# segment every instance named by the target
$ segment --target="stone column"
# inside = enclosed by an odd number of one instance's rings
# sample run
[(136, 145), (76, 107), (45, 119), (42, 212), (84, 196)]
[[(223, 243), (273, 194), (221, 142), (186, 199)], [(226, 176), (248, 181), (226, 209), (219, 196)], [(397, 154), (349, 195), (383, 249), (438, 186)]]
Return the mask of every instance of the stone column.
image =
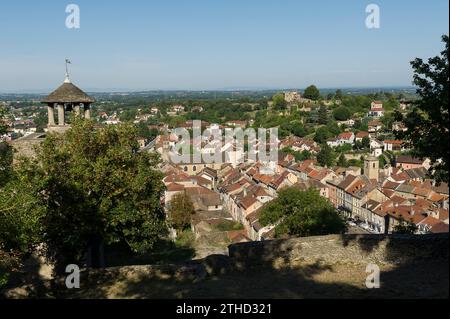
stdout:
[(58, 125), (60, 126), (64, 126), (65, 124), (65, 116), (64, 111), (65, 113), (64, 104), (58, 104)]
[(81, 105), (77, 104), (73, 106), (73, 109), (75, 113), (75, 115), (77, 118), (80, 117), (80, 106)]
[(48, 126), (53, 126), (55, 125), (54, 114), (54, 105), (50, 104), (48, 106)]
[(84, 104), (84, 115), (85, 119), (90, 120), (91, 116), (90, 111), (90, 104)]

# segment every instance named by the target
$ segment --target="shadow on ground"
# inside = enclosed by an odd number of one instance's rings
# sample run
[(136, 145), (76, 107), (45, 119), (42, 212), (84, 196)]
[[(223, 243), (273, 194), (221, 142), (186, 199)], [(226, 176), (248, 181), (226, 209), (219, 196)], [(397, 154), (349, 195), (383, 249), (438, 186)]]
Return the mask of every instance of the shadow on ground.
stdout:
[[(366, 273), (367, 259), (353, 260), (343, 255), (341, 260), (332, 263), (326, 255), (323, 260), (309, 261), (299, 258), (286, 248), (286, 241), (271, 241), (270, 254), (257, 250), (244, 257), (210, 256), (204, 259), (176, 265), (170, 264), (146, 266), (134, 266), (109, 268), (104, 270), (84, 272), (81, 277), (81, 290), (68, 290), (62, 287), (52, 290), (52, 296), (59, 298), (175, 298), (237, 298), (241, 299), (262, 298), (350, 298), (354, 299), (373, 298), (449, 298), (448, 238), (434, 242), (431, 237), (429, 244), (436, 248), (426, 252), (417, 253), (412, 247), (422, 248), (411, 237), (401, 240), (392, 241), (383, 236), (371, 236), (345, 236), (340, 243), (342, 249), (359, 249), (369, 256), (376, 256), (375, 252), (381, 247), (384, 253), (383, 257), (387, 262), (379, 264), (381, 272), (381, 287), (377, 289), (368, 289), (365, 284), (368, 273)], [(265, 247), (266, 243), (254, 243), (257, 248)], [(302, 248), (296, 248), (302, 256)]]
[[(270, 298), (424, 298), (448, 298), (449, 283), (448, 252), (442, 251), (443, 241), (436, 242), (437, 249), (426, 252), (416, 253), (406, 246), (417, 246), (417, 250), (423, 248), (415, 243), (412, 238), (389, 240), (382, 236), (345, 236), (342, 240), (342, 247), (356, 246), (366, 253), (372, 253), (381, 245), (385, 245), (383, 258), (389, 262), (380, 264), (381, 276), (381, 287), (377, 289), (368, 289), (365, 284), (367, 275), (366, 270), (367, 262), (363, 260), (350, 262), (343, 257), (342, 261), (331, 263), (319, 260), (312, 262), (299, 259), (292, 259), (292, 254), (280, 254), (285, 248), (284, 241), (271, 242), (270, 254), (265, 256), (257, 255), (247, 257), (252, 261), (242, 265), (232, 257), (222, 256), (211, 256), (203, 260), (187, 264), (183, 272), (178, 268), (162, 269), (146, 272), (131, 270), (112, 275), (108, 278), (99, 278), (75, 294), (65, 294), (61, 297), (86, 298)], [(448, 246), (448, 236), (446, 240)]]

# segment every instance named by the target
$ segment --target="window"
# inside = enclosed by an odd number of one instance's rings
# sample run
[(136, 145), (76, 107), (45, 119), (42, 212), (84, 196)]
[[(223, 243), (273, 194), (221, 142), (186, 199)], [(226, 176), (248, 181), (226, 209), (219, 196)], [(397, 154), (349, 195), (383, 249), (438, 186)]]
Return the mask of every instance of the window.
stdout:
[(185, 172), (189, 171), (188, 170), (187, 166), (185, 166), (184, 169)]
[(196, 166), (193, 166), (193, 171), (195, 172), (197, 170)]

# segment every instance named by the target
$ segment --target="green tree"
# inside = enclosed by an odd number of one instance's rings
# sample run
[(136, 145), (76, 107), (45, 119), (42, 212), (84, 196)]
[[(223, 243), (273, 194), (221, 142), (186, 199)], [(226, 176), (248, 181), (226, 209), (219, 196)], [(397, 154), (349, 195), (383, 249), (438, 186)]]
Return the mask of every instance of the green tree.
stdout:
[(336, 120), (341, 121), (345, 121), (349, 119), (350, 119), (351, 115), (352, 115), (350, 111), (347, 107), (343, 106), (340, 106), (333, 111), (333, 115)]
[(391, 130), (393, 123), (395, 119), (394, 114), (390, 112), (388, 112), (380, 119), (383, 124), (387, 130)]
[(287, 105), (287, 103), (286, 101), (283, 93), (279, 93), (279, 94), (274, 95), (272, 99), (273, 103), (273, 108), (277, 110), (282, 110), (286, 109)]
[(146, 123), (142, 122), (141, 122), (136, 125), (137, 129), (137, 133), (139, 137), (142, 137), (149, 141), (153, 140), (158, 134), (159, 133), (158, 130), (154, 129), (150, 129), (148, 125)]
[(332, 137), (332, 135), (329, 130), (326, 127), (322, 126), (324, 127), (319, 127), (316, 131), (314, 137), (314, 141), (315, 141), (320, 144), (324, 143), (326, 142), (328, 138)]
[(439, 56), (431, 58), (426, 62), (419, 58), (415, 59), (411, 64), (414, 70), (414, 84), (418, 87), (417, 92), (420, 99), (415, 102), (413, 110), (405, 117), (397, 112), (397, 120), (403, 121), (408, 129), (406, 132), (397, 132), (398, 138), (405, 140), (407, 145), (413, 149), (413, 155), (420, 157), (429, 157), (432, 165), (431, 170), (437, 180), (447, 182), (449, 181), (449, 168), (450, 148), (448, 147), (449, 141), (449, 129), (450, 125), (449, 118), (449, 39), (448, 34), (441, 37), (445, 47)]
[(333, 234), (340, 234), (345, 232), (346, 228), (345, 222), (326, 198), (322, 197), (316, 189), (311, 189), (303, 191), (291, 186), (291, 188), (286, 188), (280, 191), (276, 199), (268, 203), (266, 207), (262, 210), (260, 221), (262, 225), (276, 225), (276, 236), (288, 235), (295, 236), (309, 236)]
[(318, 111), (318, 123), (322, 125), (326, 125), (328, 122), (328, 114), (327, 107), (323, 105), (321, 105)]
[(48, 134), (33, 160), (23, 160), (19, 165), (20, 177), (24, 183), (37, 185), (34, 195), (36, 200), (35, 209), (43, 209), (45, 214), (42, 218), (43, 240), (47, 244), (49, 257), (53, 258), (57, 264), (57, 271), (63, 271), (60, 266), (79, 262), (89, 248), (92, 267), (102, 266), (101, 251), (104, 244), (124, 243), (134, 252), (140, 253), (151, 250), (158, 239), (166, 234), (165, 215), (160, 202), (164, 189), (161, 173), (153, 168), (159, 164), (159, 157), (154, 154), (137, 152), (138, 148), (136, 128), (131, 124), (127, 124), (97, 128), (93, 121), (76, 120), (65, 134)]
[(23, 181), (19, 175), (15, 174), (4, 187), (0, 187), (0, 250), (11, 252), (15, 256), (23, 256), (33, 251), (34, 249), (42, 240), (43, 231), (41, 222), (45, 212), (44, 208), (36, 197), (36, 192), (42, 182), (37, 176), (31, 178), (31, 183)]
[(124, 122), (133, 121), (135, 120), (137, 114), (137, 110), (135, 109), (130, 109), (123, 111), (119, 116), (120, 121)]
[(388, 162), (384, 156), (385, 155), (381, 155), (378, 157), (379, 161), (379, 166), (380, 168), (384, 168), (388, 163)]
[(195, 212), (193, 204), (190, 198), (184, 193), (180, 193), (175, 195), (174, 195), (170, 202), (169, 207), (169, 215), (171, 222), (176, 229), (181, 231), (185, 229), (190, 226), (192, 216)]
[(344, 153), (341, 153), (337, 162), (337, 166), (344, 167), (348, 167), (348, 163), (346, 158), (345, 157)]
[(326, 143), (321, 146), (321, 149), (317, 155), (317, 160), (320, 165), (326, 167), (324, 166), (330, 167), (333, 165), (334, 161), (334, 155), (332, 150)]
[[(11, 146), (7, 143), (0, 140), (0, 187), (4, 186), (10, 178), (12, 174), (13, 150)], [(7, 127), (5, 121), (7, 116), (4, 108), (0, 107), (0, 137), (7, 133)]]
[(370, 138), (368, 136), (364, 136), (362, 139), (361, 144), (362, 148), (366, 149), (370, 148)]
[(320, 99), (320, 91), (318, 90), (316, 86), (312, 85), (308, 87), (307, 87), (304, 92), (303, 96), (308, 99), (310, 99), (316, 101)]
[(33, 121), (36, 126), (37, 133), (38, 132), (44, 132), (44, 129), (47, 128), (48, 120), (48, 118), (45, 112), (40, 112), (33, 120)]
[(368, 122), (369, 122), (367, 118), (363, 120), (357, 119), (355, 120), (354, 129), (360, 131), (368, 131)]
[(342, 132), (342, 128), (340, 127), (336, 121), (332, 120), (331, 122), (330, 120), (326, 126), (326, 127), (331, 134), (332, 136), (336, 136), (340, 134)]
[(336, 90), (335, 97), (336, 100), (342, 100), (343, 96), (342, 91), (343, 90), (340, 89)]

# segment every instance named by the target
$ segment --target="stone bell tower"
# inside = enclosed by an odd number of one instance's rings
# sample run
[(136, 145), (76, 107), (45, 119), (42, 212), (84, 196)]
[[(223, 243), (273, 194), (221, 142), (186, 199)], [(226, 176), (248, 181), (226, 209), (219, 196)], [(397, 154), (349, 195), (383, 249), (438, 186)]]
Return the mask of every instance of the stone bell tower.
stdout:
[(379, 161), (377, 157), (371, 156), (369, 156), (364, 159), (364, 175), (370, 179), (374, 179), (378, 181), (379, 179)]
[[(91, 104), (95, 102), (95, 99), (89, 96), (71, 82), (67, 69), (67, 63), (71, 63), (66, 59), (66, 76), (62, 85), (41, 101), (42, 104), (47, 104), (48, 108), (48, 132), (63, 132), (70, 127), (66, 120), (66, 112), (74, 112), (76, 116), (83, 117), (86, 119), (90, 119)], [(57, 109), (57, 114), (58, 122), (55, 124), (55, 109)], [(84, 114), (81, 114), (82, 110)]]

